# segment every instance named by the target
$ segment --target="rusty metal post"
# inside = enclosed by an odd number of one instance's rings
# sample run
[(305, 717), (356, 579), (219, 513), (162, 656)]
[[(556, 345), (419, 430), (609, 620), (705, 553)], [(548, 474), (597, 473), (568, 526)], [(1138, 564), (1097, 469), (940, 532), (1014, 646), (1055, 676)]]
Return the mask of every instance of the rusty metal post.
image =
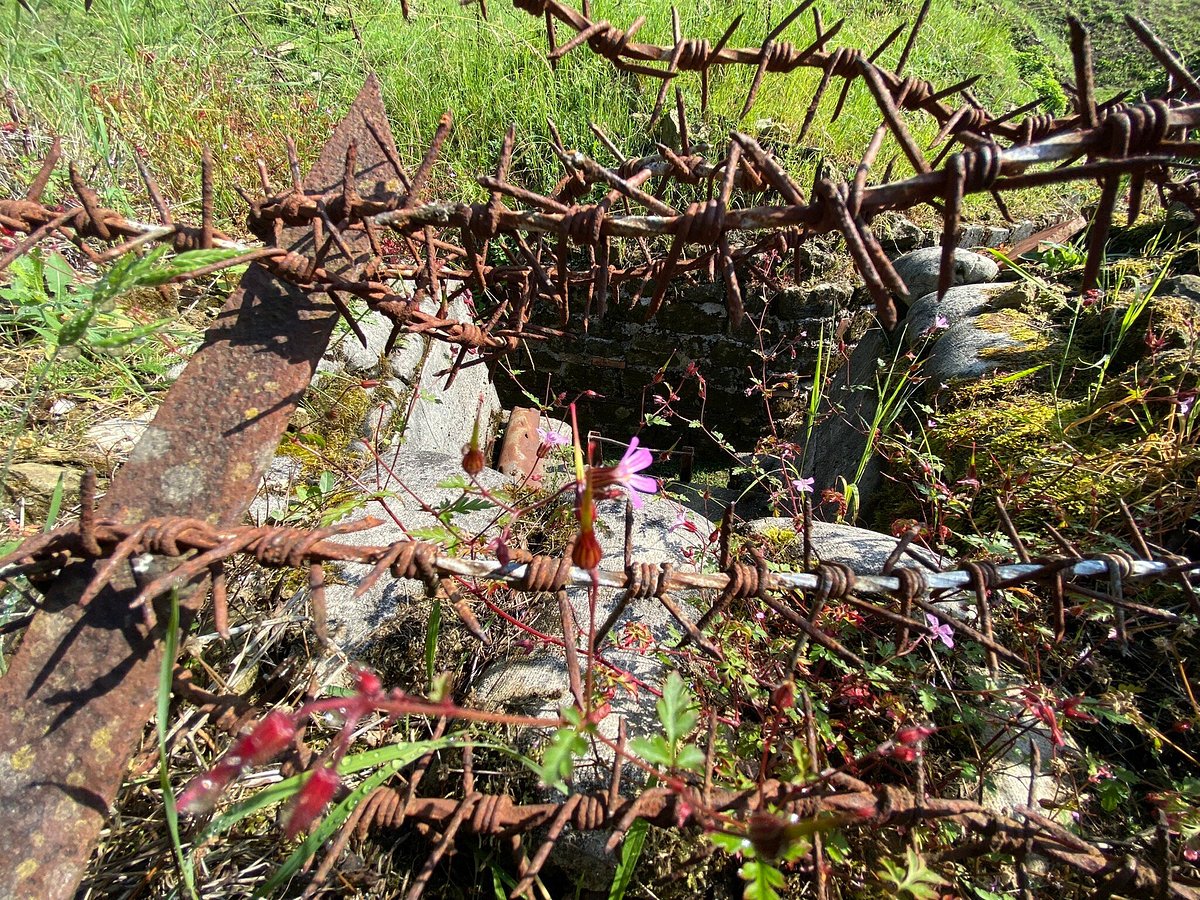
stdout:
[[(0, 897), (66, 898), (73, 896), (153, 706), (161, 660), (160, 629), (148, 633), (129, 602), (150, 570), (163, 571), (169, 563), (159, 557), (145, 565), (127, 566), (87, 608), (74, 602), (94, 571), (91, 563), (73, 566), (56, 580), (0, 686)], [(127, 523), (153, 516), (187, 515), (216, 524), (237, 524), (252, 499), (290, 416), (302, 396), (327, 345), (338, 314), (323, 294), (308, 294), (273, 277), (252, 264), (108, 492), (100, 513)], [(372, 76), (330, 139), (304, 184), (307, 193), (333, 191), (341, 186), (348, 156), (357, 147), (357, 189), (362, 197), (382, 197), (390, 190), (386, 152), (396, 153), (386, 123), (378, 81)], [(344, 231), (347, 254), (330, 253), (325, 268), (349, 277), (370, 252), (366, 234), (358, 228)], [(310, 228), (286, 229), (283, 244), (299, 254), (316, 254)], [(185, 621), (191, 621), (205, 594), (193, 589), (182, 601)]]

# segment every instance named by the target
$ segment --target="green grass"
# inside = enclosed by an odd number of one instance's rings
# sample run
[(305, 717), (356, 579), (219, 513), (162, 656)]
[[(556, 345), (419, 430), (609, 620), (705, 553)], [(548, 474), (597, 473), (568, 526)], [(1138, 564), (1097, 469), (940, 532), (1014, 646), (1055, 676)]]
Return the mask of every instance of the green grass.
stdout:
[[(438, 171), (438, 194), (454, 197), (479, 196), (473, 176), (492, 169), (504, 128), (515, 122), (519, 139), (514, 170), (532, 186), (548, 187), (560, 174), (547, 145), (547, 116), (555, 118), (567, 143), (608, 160), (586, 124), (594, 120), (631, 153), (652, 149), (645, 126), (658, 84), (616, 72), (608, 62), (583, 49), (572, 54), (554, 71), (546, 61), (542, 21), (494, 0), (489, 21), (452, 0), (414, 3), (413, 21), (406, 23), (395, 0), (352, 0), (332, 3), (237, 0), (172, 4), (154, 0), (98, 0), (89, 14), (78, 0), (35, 1), (35, 16), (12, 5), (0, 26), (3, 76), (39, 130), (64, 135), (68, 156), (85, 161), (110, 202), (120, 205), (140, 204), (132, 154), (145, 153), (170, 199), (194, 215), (199, 193), (198, 159), (202, 145), (212, 147), (218, 163), (219, 212), (230, 227), (244, 215), (231, 184), (256, 185), (254, 158), (262, 155), (273, 173), (285, 172), (283, 137), (292, 136), (310, 161), (370, 71), (378, 72), (401, 155), (415, 167), (442, 111), (452, 110), (458, 122)], [(977, 91), (982, 100), (1001, 109), (1034, 96), (1021, 77), (1010, 27), (993, 9), (962, 0), (936, 0), (909, 70), (942, 86), (966, 74), (984, 74)], [(835, 82), (807, 142), (845, 166), (855, 161), (880, 119), (865, 86), (856, 84), (840, 121), (827, 121), (840, 83)], [(753, 45), (790, 7), (767, 0), (701, 0), (681, 10), (684, 35), (716, 39), (735, 14), (746, 14), (734, 44)], [(817, 72), (806, 70), (789, 75), (768, 75), (756, 106), (740, 127), (750, 130), (769, 121), (778, 133), (795, 135), (818, 79)], [(894, 25), (915, 15), (915, 2), (902, 8), (876, 0), (850, 8), (822, 4), (826, 23), (849, 16), (836, 43), (873, 48)], [(703, 124), (693, 115), (692, 130), (717, 141), (734, 125), (753, 73), (748, 66), (715, 74), (710, 115)], [(640, 13), (649, 19), (639, 38), (670, 43), (669, 5), (596, 2), (593, 15), (626, 26)], [(5, 189), (18, 191), (32, 164), (8, 160)], [(691, 111), (698, 109), (699, 77), (691, 73), (680, 78)], [(797, 44), (808, 43), (812, 25), (806, 14), (789, 34)], [(932, 138), (932, 124), (910, 115), (919, 138)], [(895, 64), (899, 41), (882, 60)]]
[(1043, 45), (1061, 77), (1073, 81), (1074, 77), (1065, 20), (1067, 14), (1077, 15), (1091, 32), (1097, 88), (1102, 95), (1112, 95), (1123, 89), (1159, 91), (1166, 82), (1164, 71), (1123, 22), (1126, 13), (1133, 13), (1146, 20), (1159, 37), (1187, 60), (1192, 71), (1200, 59), (1200, 27), (1191, 4), (1180, 0), (1065, 0), (1016, 0), (1015, 6), (1034, 14), (1029, 26), (1035, 40)]

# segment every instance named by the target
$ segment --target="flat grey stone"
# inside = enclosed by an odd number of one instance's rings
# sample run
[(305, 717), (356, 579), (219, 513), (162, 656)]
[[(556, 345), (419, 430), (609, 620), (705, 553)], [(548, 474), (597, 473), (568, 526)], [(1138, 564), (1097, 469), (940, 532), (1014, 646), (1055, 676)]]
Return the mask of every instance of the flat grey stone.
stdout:
[[(388, 367), (392, 377), (384, 384), (393, 395), (400, 398), (399, 409), (406, 409), (413, 390), (418, 392), (417, 400), (411, 407), (401, 438), (406, 451), (428, 451), (461, 456), (464, 447), (469, 443), (478, 410), (481, 424), (481, 445), (485, 447), (492, 441), (499, 418), (501, 405), (486, 365), (480, 364), (461, 369), (451, 385), (447, 387), (447, 377), (434, 374), (450, 367), (457, 357), (460, 348), (440, 340), (409, 335), (394, 352)], [(461, 298), (450, 304), (448, 314), (452, 318), (470, 321), (471, 313)]]
[(303, 466), (299, 459), (278, 454), (272, 461), (264, 475), (254, 499), (251, 503), (247, 513), (248, 520), (256, 525), (282, 521), (286, 518), (296, 485), (300, 479)]
[[(839, 562), (848, 565), (857, 575), (879, 575), (886, 561), (897, 545), (898, 539), (889, 535), (849, 525), (814, 521), (810, 539), (815, 556), (819, 562)], [(783, 517), (766, 517), (749, 521), (742, 527), (748, 534), (757, 535), (772, 534), (775, 538), (785, 533), (795, 536), (777, 549), (788, 562), (797, 563), (802, 560), (803, 540), (792, 519)], [(948, 564), (947, 560), (918, 546), (911, 546), (901, 558), (897, 566), (941, 571)]]
[(381, 313), (369, 309), (358, 321), (358, 326), (367, 340), (366, 347), (353, 332), (341, 336), (328, 355), (341, 362), (345, 371), (353, 375), (364, 376), (376, 374), (380, 366), (382, 354), (392, 330), (392, 322)]
[[(1024, 285), (996, 284), (963, 286), (951, 289), (939, 303), (934, 293), (924, 296), (913, 305), (906, 320), (906, 339), (911, 347), (932, 341), (924, 366), (925, 374), (936, 383), (952, 383), (975, 380), (1001, 368), (1011, 368), (1045, 343), (1039, 327), (1020, 309), (1030, 298)], [(939, 319), (946, 325), (938, 328)]]
[(121, 458), (126, 458), (143, 434), (156, 411), (151, 410), (133, 418), (113, 418), (102, 421), (89, 427), (86, 432), (86, 440), (104, 455)]
[[(896, 339), (874, 326), (865, 333), (852, 353), (847, 369), (838, 373), (822, 401), (818, 422), (807, 445), (802, 469), (805, 477), (813, 477), (813, 495), (819, 498), (825, 489), (838, 489), (843, 480), (849, 484), (857, 483), (860, 514), (867, 512), (876, 497), (881, 481), (880, 457), (868, 445), (867, 440), (879, 401), (876, 380), (881, 364), (890, 364), (896, 355), (891, 342)], [(859, 467), (865, 453), (868, 460), (859, 477)]]
[[(370, 488), (391, 493), (385, 500), (371, 500), (348, 518), (355, 519), (373, 517), (385, 523), (373, 529), (338, 536), (339, 542), (355, 546), (384, 545), (422, 535), (433, 536), (428, 530), (441, 527), (436, 515), (425, 511), (414, 496), (436, 511), (443, 503), (452, 502), (462, 494), (460, 489), (440, 486), (453, 476), (464, 477), (460, 457), (428, 452), (412, 452), (403, 447), (388, 463), (396, 477), (381, 469), (378, 482), (372, 469), (360, 476)], [(360, 598), (352, 596), (369, 572), (369, 567), (348, 563), (330, 564), (326, 590), (326, 601), (333, 639), (349, 656), (361, 655), (380, 631), (403, 605), (423, 598), (426, 590), (421, 582), (383, 577)], [(452, 522), (465, 538), (482, 535), (484, 540), (491, 536), (491, 525), (498, 511), (495, 507), (454, 515)], [(477, 476), (479, 482), (490, 489), (497, 489), (508, 483), (508, 479), (492, 469), (485, 469)]]
[[(894, 260), (893, 266), (908, 288), (908, 294), (901, 299), (919, 298), (937, 289), (942, 247), (926, 247), (906, 253)], [(994, 259), (962, 249), (956, 249), (954, 255), (952, 285), (969, 285), (994, 281), (1000, 269)]]
[(948, 328), (977, 316), (986, 311), (1018, 306), (1025, 302), (1026, 296), (1020, 288), (1011, 284), (1001, 283), (997, 284), (974, 284), (952, 287), (940, 301), (934, 289), (921, 296), (911, 306), (905, 321), (907, 341), (910, 347), (922, 341), (927, 334), (933, 330), (939, 317), (945, 320)]
[(1200, 276), (1185, 274), (1166, 279), (1160, 284), (1156, 293), (1160, 296), (1176, 296), (1188, 299), (1200, 305)]

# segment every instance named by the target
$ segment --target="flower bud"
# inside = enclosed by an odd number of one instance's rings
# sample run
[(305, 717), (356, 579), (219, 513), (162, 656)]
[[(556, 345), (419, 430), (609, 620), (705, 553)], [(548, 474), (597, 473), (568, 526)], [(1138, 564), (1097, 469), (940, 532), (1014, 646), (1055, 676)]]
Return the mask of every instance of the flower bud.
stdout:
[(325, 766), (314, 771), (308, 781), (303, 785), (290, 806), (284, 814), (282, 822), (286, 838), (290, 840), (300, 833), (309, 831), (331, 800), (340, 785), (340, 776), (332, 769)]
[(776, 687), (772, 692), (771, 698), (773, 707), (779, 710), (784, 710), (789, 709), (794, 705), (795, 699), (795, 687), (793, 681), (788, 680)]
[(462, 469), (470, 476), (476, 476), (484, 469), (485, 462), (482, 451), (474, 447), (468, 447), (462, 459)]
[(382, 693), (382, 683), (378, 676), (372, 671), (365, 668), (360, 668), (355, 674), (355, 685), (357, 693), (370, 697), (374, 697)]
[(572, 560), (575, 566), (582, 569), (589, 570), (597, 569), (603, 556), (602, 548), (591, 529), (580, 532), (572, 549)]
[(897, 743), (907, 746), (911, 746), (917, 744), (935, 732), (936, 728), (916, 725), (912, 725), (901, 728), (897, 731), (895, 739)]
[(237, 766), (239, 769), (268, 762), (286, 749), (295, 734), (296, 728), (292, 717), (280, 711), (276, 710), (267, 715), (253, 730), (236, 741), (225, 758), (230, 765)]
[(238, 767), (220, 763), (215, 767), (192, 779), (175, 801), (178, 812), (186, 816), (199, 816), (211, 812), (220, 796), (240, 771)]

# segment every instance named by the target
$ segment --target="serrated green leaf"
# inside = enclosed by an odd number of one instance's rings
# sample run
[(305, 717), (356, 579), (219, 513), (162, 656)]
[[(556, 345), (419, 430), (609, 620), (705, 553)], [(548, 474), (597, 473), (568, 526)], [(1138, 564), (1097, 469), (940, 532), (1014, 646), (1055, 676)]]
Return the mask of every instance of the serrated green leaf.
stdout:
[(689, 734), (699, 721), (699, 716), (694, 699), (678, 672), (671, 672), (664, 681), (662, 695), (656, 703), (659, 720), (662, 724), (669, 744), (674, 745)]
[(679, 768), (698, 772), (703, 770), (705, 761), (705, 754), (697, 746), (687, 745), (681, 748), (676, 756), (675, 765)]
[(672, 766), (674, 762), (674, 755), (670, 746), (662, 736), (657, 735), (652, 737), (635, 737), (630, 742), (630, 747), (633, 752), (649, 763), (666, 767)]
[(709, 840), (717, 847), (731, 854), (743, 853), (753, 855), (753, 847), (748, 839), (740, 835), (714, 831), (708, 835)]
[(776, 889), (785, 885), (785, 880), (781, 872), (769, 864), (761, 860), (755, 859), (746, 862), (739, 871), (739, 875), (746, 883), (743, 894), (744, 900), (779, 900), (779, 895)]
[(542, 765), (537, 772), (543, 783), (563, 793), (567, 793), (566, 783), (572, 775), (575, 757), (587, 752), (587, 743), (583, 736), (573, 728), (563, 728), (558, 730), (545, 752)]

